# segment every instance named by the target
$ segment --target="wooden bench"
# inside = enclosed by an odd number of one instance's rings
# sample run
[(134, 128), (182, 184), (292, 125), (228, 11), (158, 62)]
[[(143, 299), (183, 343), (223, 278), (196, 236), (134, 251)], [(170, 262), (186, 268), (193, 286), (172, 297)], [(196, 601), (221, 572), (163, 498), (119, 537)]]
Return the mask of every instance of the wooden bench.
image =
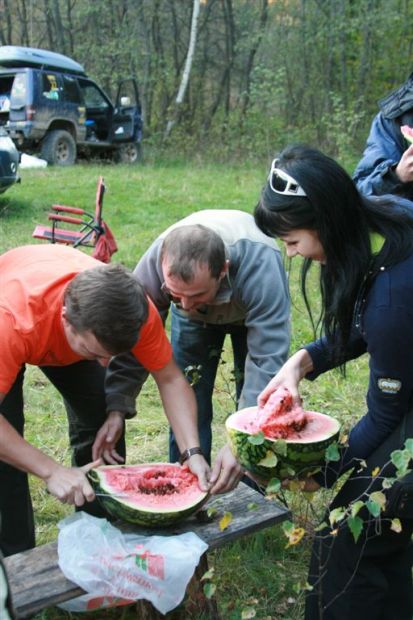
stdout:
[[(206, 515), (208, 507), (213, 506), (217, 510), (211, 521), (205, 522), (198, 516), (194, 516), (176, 527), (161, 530), (157, 529), (155, 533), (169, 535), (193, 531), (209, 545), (209, 551), (241, 538), (247, 535), (280, 523), (291, 516), (288, 510), (274, 501), (267, 500), (259, 493), (241, 483), (234, 491), (225, 495), (213, 497), (200, 515)], [(5, 562), (11, 587), (12, 596), (18, 619), (25, 618), (46, 608), (76, 597), (83, 593), (82, 589), (65, 577), (58, 566), (57, 543), (53, 542), (6, 558)], [(187, 595), (190, 590), (196, 593), (195, 598), (201, 599), (199, 580), (208, 568), (207, 557), (204, 553), (193, 580), (187, 590)], [(137, 603), (138, 608), (137, 617), (141, 619), (167, 618), (156, 611), (151, 604), (145, 601)], [(205, 598), (202, 602), (198, 601), (211, 618), (219, 618), (215, 600)], [(156, 530), (151, 530), (120, 524), (122, 531), (134, 531), (146, 535), (154, 534)], [(232, 521), (226, 529), (220, 530), (219, 521), (225, 513), (231, 513)], [(189, 617), (200, 617), (197, 614)]]

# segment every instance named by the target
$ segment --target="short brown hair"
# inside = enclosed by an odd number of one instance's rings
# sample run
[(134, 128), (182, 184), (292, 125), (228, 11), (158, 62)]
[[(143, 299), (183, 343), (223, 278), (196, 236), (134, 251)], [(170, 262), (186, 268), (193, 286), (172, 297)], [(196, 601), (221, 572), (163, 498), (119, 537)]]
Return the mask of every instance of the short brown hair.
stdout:
[(90, 330), (101, 345), (113, 355), (131, 350), (137, 341), (140, 329), (148, 316), (148, 301), (142, 286), (133, 275), (131, 271), (119, 264), (108, 264), (86, 270), (76, 275), (66, 289), (64, 299), (67, 319), (76, 330), (80, 332)]
[(211, 275), (215, 280), (219, 278), (226, 259), (224, 242), (216, 232), (209, 228), (200, 224), (175, 227), (163, 240), (161, 252), (161, 260), (169, 259), (169, 275), (175, 276), (188, 283), (193, 280), (194, 274), (194, 267), (198, 264), (207, 264), (209, 268)]

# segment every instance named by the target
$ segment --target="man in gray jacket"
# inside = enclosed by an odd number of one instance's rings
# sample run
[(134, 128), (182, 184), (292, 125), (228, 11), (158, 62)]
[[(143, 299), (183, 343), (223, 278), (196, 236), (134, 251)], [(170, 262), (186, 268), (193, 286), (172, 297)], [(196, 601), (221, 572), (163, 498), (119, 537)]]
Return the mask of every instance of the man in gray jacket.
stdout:
[[(290, 306), (287, 280), (279, 250), (273, 239), (264, 235), (256, 226), (252, 215), (237, 210), (204, 210), (192, 214), (170, 227), (156, 239), (140, 260), (134, 272), (157, 307), (164, 323), (171, 307), (171, 339), (174, 355), (178, 365), (193, 384), (198, 405), (198, 424), (202, 451), (209, 463), (211, 455), (212, 394), (225, 337), (230, 334), (233, 351), (237, 409), (256, 405), (257, 396), (287, 359), (290, 340)], [(107, 397), (116, 409), (119, 386), (129, 380), (131, 397), (129, 404), (122, 401), (122, 408), (129, 407), (131, 414), (134, 409), (135, 397), (146, 377), (144, 371), (137, 372), (136, 362), (127, 356), (117, 356), (110, 364), (107, 375)], [(180, 457), (174, 436), (170, 435), (170, 459), (175, 462)]]

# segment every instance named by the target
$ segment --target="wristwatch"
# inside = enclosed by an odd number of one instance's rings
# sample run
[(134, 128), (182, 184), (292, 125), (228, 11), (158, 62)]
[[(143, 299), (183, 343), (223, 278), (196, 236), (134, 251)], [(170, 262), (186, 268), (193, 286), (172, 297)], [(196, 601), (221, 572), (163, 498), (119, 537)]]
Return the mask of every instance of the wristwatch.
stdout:
[(181, 454), (179, 458), (179, 462), (181, 465), (193, 455), (198, 454), (203, 455), (203, 453), (200, 447), (195, 447), (184, 450)]

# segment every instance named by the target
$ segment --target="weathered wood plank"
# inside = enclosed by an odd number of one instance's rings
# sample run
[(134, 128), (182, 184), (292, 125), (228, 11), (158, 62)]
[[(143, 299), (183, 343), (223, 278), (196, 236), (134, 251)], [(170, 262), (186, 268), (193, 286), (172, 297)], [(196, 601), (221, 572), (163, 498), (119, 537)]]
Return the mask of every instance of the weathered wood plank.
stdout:
[[(156, 534), (170, 535), (193, 531), (209, 544), (209, 549), (215, 549), (227, 543), (281, 522), (290, 516), (289, 511), (275, 502), (266, 500), (262, 495), (241, 483), (232, 493), (212, 498), (207, 506), (216, 508), (216, 514), (211, 522), (204, 523), (197, 517), (192, 517), (178, 526), (165, 529), (157, 529)], [(40, 610), (83, 594), (83, 590), (64, 577), (58, 565), (57, 543), (53, 542), (25, 552), (8, 557), (5, 561), (10, 582), (13, 600), (19, 618), (23, 618)], [(146, 535), (152, 535), (156, 531), (124, 524), (118, 524), (123, 531), (132, 531)], [(226, 511), (232, 513), (232, 521), (224, 531), (219, 528), (219, 520)], [(254, 504), (254, 509), (248, 509), (248, 504)]]

